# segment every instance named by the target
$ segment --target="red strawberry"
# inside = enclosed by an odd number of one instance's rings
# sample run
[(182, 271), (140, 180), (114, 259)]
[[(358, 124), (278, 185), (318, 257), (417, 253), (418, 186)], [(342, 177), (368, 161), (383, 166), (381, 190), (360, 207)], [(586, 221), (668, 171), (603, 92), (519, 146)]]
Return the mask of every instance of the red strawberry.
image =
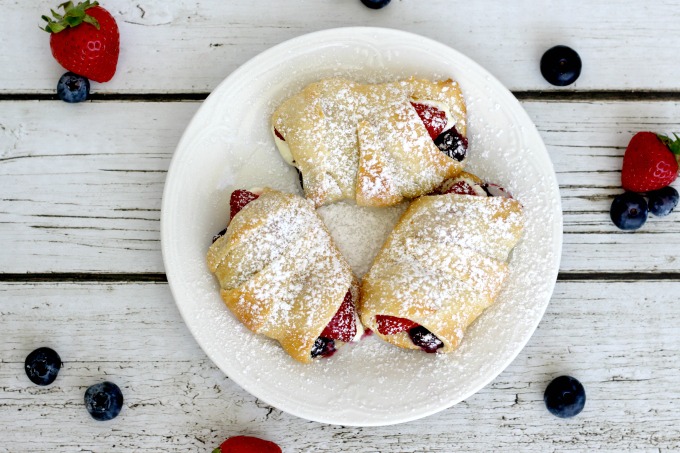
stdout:
[(119, 32), (115, 20), (108, 11), (98, 5), (96, 1), (92, 3), (87, 0), (74, 6), (71, 0), (58, 6), (64, 9), (63, 16), (52, 10), (54, 20), (46, 16), (41, 17), (48, 22), (44, 29), (51, 34), (50, 45), (53, 56), (65, 69), (92, 80), (99, 82), (107, 82), (112, 78), (116, 70), (119, 53)]
[(241, 190), (239, 189), (232, 192), (230, 200), (230, 219), (233, 219), (237, 213), (241, 210), (249, 203), (260, 196), (247, 190)]
[(250, 436), (234, 436), (224, 441), (218, 448), (214, 449), (212, 453), (281, 453), (282, 451), (280, 447), (273, 442)]
[(346, 342), (350, 342), (355, 337), (357, 332), (354, 303), (353, 303), (351, 291), (348, 291), (345, 296), (343, 302), (334, 316), (322, 332), (320, 336), (326, 338), (334, 339)]
[(437, 138), (443, 131), (447, 123), (446, 113), (444, 111), (440, 110), (435, 107), (424, 104), (416, 103), (411, 103), (418, 114), (433, 140)]
[(378, 332), (384, 335), (389, 335), (405, 331), (419, 326), (419, 324), (404, 318), (395, 317), (386, 315), (377, 315), (376, 318)]
[(675, 140), (650, 132), (638, 132), (631, 139), (624, 154), (621, 176), (622, 185), (625, 190), (636, 192), (646, 192), (656, 190), (668, 186), (676, 179), (678, 172), (678, 163), (675, 156), (680, 152), (680, 144), (677, 135)]

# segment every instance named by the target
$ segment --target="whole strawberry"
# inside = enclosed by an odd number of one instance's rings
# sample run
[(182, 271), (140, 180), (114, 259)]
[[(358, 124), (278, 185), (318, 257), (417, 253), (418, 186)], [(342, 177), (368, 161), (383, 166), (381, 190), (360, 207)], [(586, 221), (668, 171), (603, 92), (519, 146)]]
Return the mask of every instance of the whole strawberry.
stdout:
[(234, 436), (224, 441), (218, 448), (214, 449), (212, 453), (281, 453), (282, 451), (280, 447), (273, 442), (250, 436)]
[(119, 33), (117, 25), (111, 14), (95, 2), (88, 0), (74, 6), (71, 0), (58, 6), (64, 9), (63, 16), (52, 10), (53, 19), (46, 16), (41, 16), (47, 23), (44, 30), (51, 33), (50, 45), (53, 56), (64, 68), (74, 73), (98, 82), (107, 82), (112, 78), (116, 70), (119, 53)]
[(650, 132), (637, 132), (629, 143), (624, 154), (621, 178), (623, 189), (634, 192), (648, 192), (668, 186), (678, 177), (678, 163), (675, 156), (680, 155), (680, 140), (676, 135), (674, 139)]

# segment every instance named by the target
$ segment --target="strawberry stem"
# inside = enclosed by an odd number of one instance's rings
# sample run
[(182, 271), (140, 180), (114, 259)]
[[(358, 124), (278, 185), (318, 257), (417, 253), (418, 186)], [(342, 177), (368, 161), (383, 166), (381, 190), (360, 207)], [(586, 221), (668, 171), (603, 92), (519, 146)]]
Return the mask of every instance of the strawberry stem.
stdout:
[(675, 133), (673, 133), (674, 138), (661, 134), (657, 134), (657, 136), (669, 149), (672, 152), (676, 155), (680, 155), (680, 137)]
[(664, 143), (670, 151), (674, 154), (676, 160), (680, 165), (680, 137), (675, 133), (673, 133), (674, 138), (665, 135), (659, 134), (656, 135), (662, 143)]
[(53, 19), (43, 15), (42, 17), (47, 23), (43, 30), (50, 33), (58, 33), (68, 28), (72, 28), (78, 26), (84, 22), (92, 25), (99, 29), (100, 25), (94, 17), (87, 14), (86, 10), (99, 5), (97, 1), (91, 2), (90, 0), (86, 0), (75, 5), (70, 1), (61, 4), (57, 7), (64, 9), (64, 14), (62, 15), (51, 9)]

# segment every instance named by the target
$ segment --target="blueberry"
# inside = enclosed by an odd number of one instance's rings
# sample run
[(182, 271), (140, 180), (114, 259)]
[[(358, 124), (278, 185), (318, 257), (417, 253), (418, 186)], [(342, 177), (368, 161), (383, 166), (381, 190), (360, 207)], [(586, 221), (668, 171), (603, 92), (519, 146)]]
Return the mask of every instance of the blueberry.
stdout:
[(29, 379), (34, 383), (38, 385), (45, 386), (51, 384), (56, 378), (62, 365), (60, 357), (53, 349), (46, 347), (42, 347), (33, 351), (26, 357), (25, 364), (25, 371)]
[(654, 191), (648, 193), (649, 203), (648, 201), (649, 211), (652, 215), (660, 217), (668, 215), (677, 206), (679, 199), (679, 195), (676, 189), (669, 186), (664, 188)]
[(548, 410), (554, 415), (561, 418), (568, 418), (573, 417), (580, 413), (583, 409), (586, 401), (586, 395), (583, 385), (576, 379), (570, 376), (561, 376), (554, 379), (547, 387), (544, 394), (544, 401)]
[(623, 230), (635, 230), (639, 228), (646, 222), (648, 215), (648, 206), (646, 200), (639, 194), (632, 192), (626, 192), (615, 197), (612, 203), (610, 211), (610, 216), (613, 223), (619, 228)]
[(434, 141), (434, 142), (438, 149), (450, 157), (458, 161), (462, 161), (466, 156), (468, 146), (468, 142), (467, 138), (460, 135), (455, 127), (455, 126), (441, 133)]
[(336, 350), (335, 346), (335, 342), (333, 339), (322, 337), (318, 337), (315, 342), (312, 349), (311, 353), (311, 357), (314, 358), (320, 356), (324, 357), (328, 357), (334, 354)]
[(296, 172), (297, 170), (298, 177), (300, 184), (301, 188), (303, 191), (304, 193), (304, 187), (303, 176), (300, 170), (296, 167), (295, 168)]
[(212, 243), (216, 242), (218, 239), (226, 234), (227, 228), (225, 228), (219, 232), (212, 237)]
[(543, 55), (540, 62), (540, 69), (543, 76), (550, 84), (558, 86), (564, 86), (569, 85), (577, 80), (581, 72), (582, 64), (580, 57), (576, 51), (567, 46), (559, 45), (548, 49)]
[(431, 332), (423, 326), (419, 326), (413, 328), (408, 331), (410, 337), (413, 343), (427, 353), (435, 353), (440, 348), (444, 346), (443, 342)]
[(123, 396), (119, 387), (113, 383), (107, 381), (90, 386), (86, 391), (84, 397), (85, 405), (89, 413), (95, 420), (102, 421), (110, 420), (116, 417), (121, 411), (123, 403)]
[(90, 89), (90, 84), (88, 79), (71, 72), (67, 72), (61, 76), (57, 85), (57, 94), (60, 99), (68, 103), (76, 103), (84, 101), (88, 98)]
[(369, 8), (374, 9), (380, 9), (386, 6), (390, 3), (391, 0), (361, 0), (363, 4)]

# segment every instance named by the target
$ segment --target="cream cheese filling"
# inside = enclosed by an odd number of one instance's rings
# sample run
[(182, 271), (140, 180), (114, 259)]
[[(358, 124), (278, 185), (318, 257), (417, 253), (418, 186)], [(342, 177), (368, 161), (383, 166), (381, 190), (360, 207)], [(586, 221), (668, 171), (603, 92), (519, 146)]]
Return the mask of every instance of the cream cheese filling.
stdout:
[(355, 323), (357, 330), (357, 332), (355, 336), (351, 341), (352, 342), (358, 342), (362, 337), (365, 332), (365, 330), (361, 322), (357, 313), (356, 312), (354, 313), (355, 319)]
[(273, 125), (271, 128), (272, 135), (274, 136), (275, 143), (279, 152), (282, 157), (289, 165), (297, 167), (291, 151), (289, 145), (285, 141), (280, 139), (276, 134), (276, 133)]

